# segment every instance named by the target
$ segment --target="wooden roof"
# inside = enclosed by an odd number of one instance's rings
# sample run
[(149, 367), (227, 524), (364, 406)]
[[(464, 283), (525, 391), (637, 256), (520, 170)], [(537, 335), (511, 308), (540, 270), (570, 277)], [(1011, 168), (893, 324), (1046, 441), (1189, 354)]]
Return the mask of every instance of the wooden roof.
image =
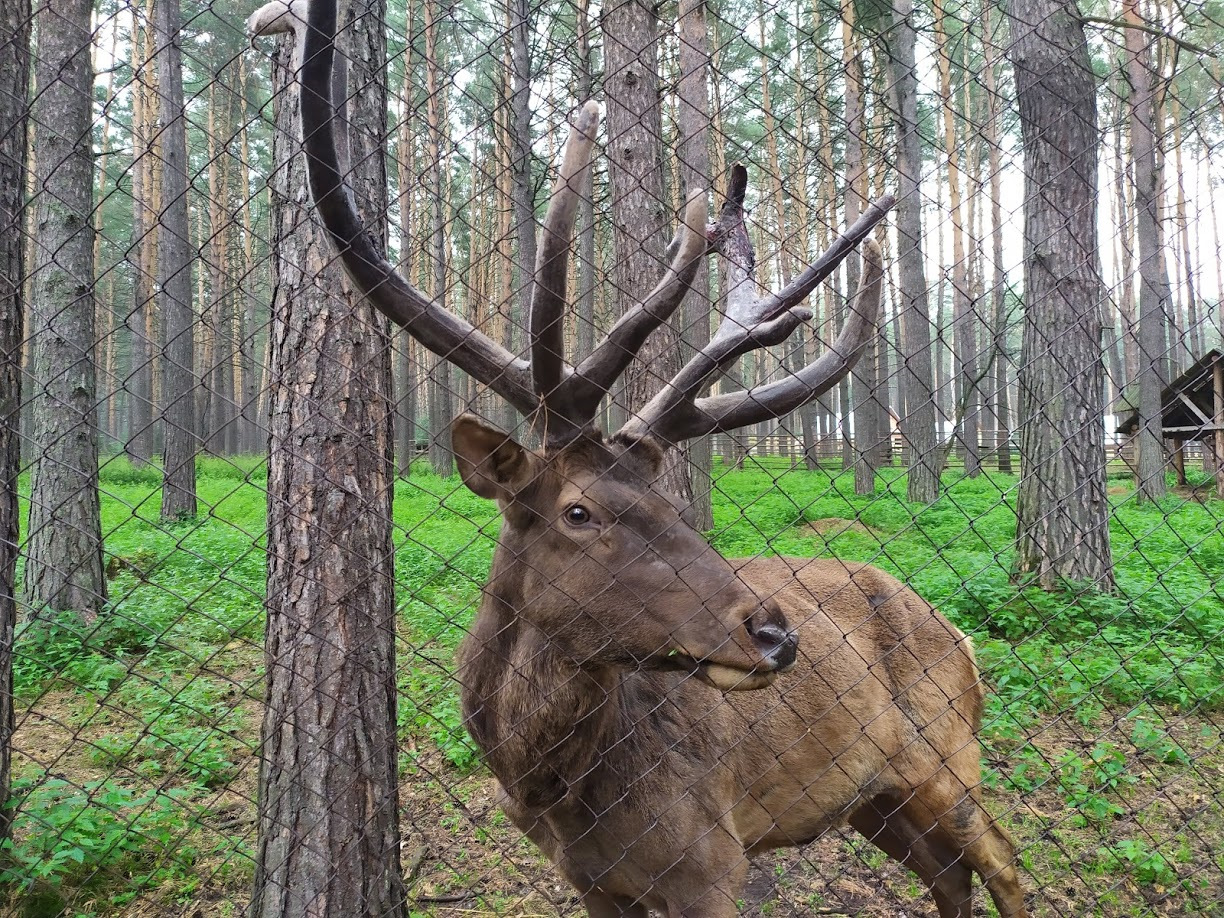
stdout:
[[(1224, 359), (1220, 350), (1212, 349), (1202, 356), (1188, 369), (1168, 385), (1162, 392), (1162, 425), (1166, 437), (1190, 440), (1202, 439), (1212, 434), (1217, 427), (1212, 420), (1215, 415), (1213, 388), (1213, 366)], [(1116, 430), (1121, 434), (1133, 434), (1138, 430), (1139, 414), (1136, 409), (1124, 417)]]

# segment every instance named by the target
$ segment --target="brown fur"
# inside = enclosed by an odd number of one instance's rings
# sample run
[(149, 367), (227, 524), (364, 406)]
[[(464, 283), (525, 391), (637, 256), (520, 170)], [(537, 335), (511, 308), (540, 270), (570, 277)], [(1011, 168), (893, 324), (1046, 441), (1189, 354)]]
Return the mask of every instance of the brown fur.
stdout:
[[(453, 436), (466, 482), (500, 502), (506, 520), (479, 615), (461, 653), (460, 677), (468, 726), (501, 784), (505, 811), (577, 888), (591, 916), (732, 916), (742, 890), (749, 853), (808, 842), (834, 826), (848, 823), (927, 882), (943, 918), (970, 918), (972, 872), (984, 879), (1002, 916), (1027, 916), (1010, 841), (981, 804), (978, 741), (983, 692), (968, 639), (915, 593), (878, 569), (836, 561), (770, 558), (728, 563), (682, 521), (675, 501), (651, 487), (660, 454), (651, 444), (612, 442), (590, 433), (547, 455), (534, 455), (474, 420), (460, 420)], [(797, 666), (780, 675), (760, 637), (764, 623), (792, 628), (800, 635)], [(713, 673), (741, 672), (745, 691), (724, 693), (708, 685)], [(591, 515), (590, 525), (572, 526), (565, 515), (576, 504)]]

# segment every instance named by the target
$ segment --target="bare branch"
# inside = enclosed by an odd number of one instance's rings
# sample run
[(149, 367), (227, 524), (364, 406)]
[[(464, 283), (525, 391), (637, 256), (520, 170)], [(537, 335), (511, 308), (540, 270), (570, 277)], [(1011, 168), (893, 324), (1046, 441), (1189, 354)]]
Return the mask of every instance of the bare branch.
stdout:
[(568, 264), (576, 211), (589, 168), (599, 120), (598, 106), (592, 100), (584, 105), (572, 127), (541, 233), (536, 266), (530, 321), (531, 361), (534, 389), (549, 411), (567, 420), (568, 413), (560, 402), (563, 393), (559, 388), (566, 371), (563, 336), (566, 301)]
[[(1155, 36), (1167, 39), (1176, 46), (1201, 56), (1210, 57), (1218, 56), (1215, 51), (1185, 40), (1163, 29), (1140, 22), (1134, 22), (1093, 15), (1079, 15), (1080, 21), (1085, 24), (1092, 24), (1119, 29), (1132, 29)], [(1172, 69), (1176, 73), (1176, 66)]]

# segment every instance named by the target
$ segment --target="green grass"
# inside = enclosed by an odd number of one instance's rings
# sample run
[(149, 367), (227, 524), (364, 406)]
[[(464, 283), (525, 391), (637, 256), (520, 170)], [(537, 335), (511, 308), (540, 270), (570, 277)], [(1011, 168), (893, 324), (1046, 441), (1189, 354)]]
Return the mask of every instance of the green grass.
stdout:
[[(159, 472), (114, 459), (102, 468), (103, 513), (111, 602), (90, 626), (70, 617), (22, 626), (17, 637), (15, 678), (19, 704), (36, 711), (54, 702), (79, 741), (61, 762), (18, 762), (15, 843), (7, 851), (0, 880), (32, 902), (76, 902), (85, 888), (99, 915), (146, 890), (164, 897), (187, 896), (199, 881), (197, 865), (226, 852), (233, 870), (249, 869), (227, 836), (202, 830), (220, 791), (234, 781), (258, 740), (264, 581), (265, 467), (255, 459), (201, 461), (199, 518), (168, 525), (159, 522)], [(1120, 747), (1105, 741), (1053, 760), (1025, 741), (1025, 730), (1038, 721), (1067, 716), (1089, 725), (1104, 709), (1132, 711), (1128, 744), (1168, 768), (1187, 767), (1190, 758), (1151, 710), (1200, 711), (1224, 704), (1224, 502), (1170, 499), (1159, 507), (1139, 507), (1128, 492), (1116, 494), (1110, 528), (1118, 590), (1111, 596), (1072, 584), (1052, 593), (1012, 581), (1016, 477), (987, 474), (971, 481), (949, 472), (943, 498), (927, 508), (905, 502), (903, 474), (886, 471), (873, 495), (855, 496), (851, 475), (794, 470), (779, 461), (733, 470), (717, 467), (712, 543), (728, 557), (776, 553), (870, 562), (900, 577), (973, 635), (984, 674), (993, 689), (985, 732), (989, 756), (1006, 762), (986, 774), (989, 784), (1017, 793), (1053, 792), (1085, 825), (1113, 820), (1134, 783)], [(400, 625), (399, 714), (406, 772), (437, 750), (460, 772), (476, 767), (475, 754), (460, 725), (452, 655), (475, 611), (492, 554), (499, 520), (492, 504), (418, 467), (395, 491), (395, 566)], [(1175, 867), (1164, 853), (1121, 839), (1084, 851), (1094, 868), (1168, 886)], [(65, 784), (58, 776), (70, 765), (81, 772)]]

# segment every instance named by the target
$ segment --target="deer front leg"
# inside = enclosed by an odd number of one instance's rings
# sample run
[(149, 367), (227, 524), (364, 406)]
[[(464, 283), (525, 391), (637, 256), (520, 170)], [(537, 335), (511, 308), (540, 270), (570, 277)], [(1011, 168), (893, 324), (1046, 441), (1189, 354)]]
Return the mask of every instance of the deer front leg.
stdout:
[(648, 910), (643, 906), (623, 897), (611, 896), (597, 890), (591, 890), (582, 896), (582, 903), (587, 912), (589, 918), (648, 918)]
[(701, 861), (691, 865), (697, 869), (683, 871), (685, 875), (679, 877), (669, 874), (668, 881), (669, 888), (667, 918), (736, 918), (739, 913), (738, 905), (747, 879), (748, 863), (743, 847), (728, 838), (727, 843), (715, 846), (715, 851), (703, 851)]

